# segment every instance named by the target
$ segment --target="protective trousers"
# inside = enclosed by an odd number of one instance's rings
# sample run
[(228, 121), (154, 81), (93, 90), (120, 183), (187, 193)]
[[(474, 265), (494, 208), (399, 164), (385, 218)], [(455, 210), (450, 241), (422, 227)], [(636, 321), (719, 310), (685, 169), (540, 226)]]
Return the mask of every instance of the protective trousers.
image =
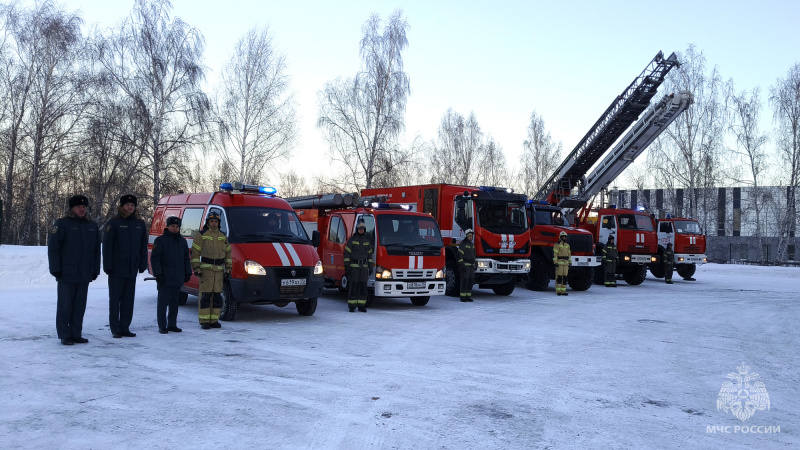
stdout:
[(612, 286), (616, 285), (616, 280), (615, 276), (616, 270), (616, 266), (617, 264), (615, 260), (608, 261), (604, 261), (603, 265), (605, 273), (605, 286)]
[(369, 274), (369, 269), (366, 263), (360, 263), (352, 264), (348, 272), (348, 283), (349, 287), (348, 296), (348, 307), (365, 307), (367, 302), (368, 292), (367, 285)]
[(555, 270), (556, 274), (556, 290), (557, 294), (566, 293), (567, 280), (569, 268), (569, 260), (558, 260)]
[(665, 281), (669, 283), (670, 282), (672, 281), (673, 269), (673, 262), (671, 261), (665, 261), (664, 263), (664, 267)]
[(204, 268), (200, 277), (200, 299), (198, 305), (198, 315), (200, 323), (214, 323), (218, 322), (222, 306), (221, 292), (223, 287), (224, 278), (221, 266), (214, 266), (212, 269)]
[(87, 302), (88, 287), (89, 283), (72, 283), (59, 281), (57, 284), (57, 309), (56, 326), (58, 338), (60, 339), (82, 337), (82, 325)]
[[(171, 328), (177, 326), (178, 305), (178, 301), (180, 293), (180, 286), (170, 286), (158, 285), (157, 310), (157, 322), (159, 329)], [(167, 314), (167, 308), (169, 311)]]
[(472, 289), (475, 283), (475, 266), (466, 262), (460, 269), (460, 297), (461, 301), (472, 301)]
[(131, 331), (129, 328), (133, 317), (136, 278), (120, 277), (108, 275), (109, 297), (109, 326), (112, 334), (120, 334)]

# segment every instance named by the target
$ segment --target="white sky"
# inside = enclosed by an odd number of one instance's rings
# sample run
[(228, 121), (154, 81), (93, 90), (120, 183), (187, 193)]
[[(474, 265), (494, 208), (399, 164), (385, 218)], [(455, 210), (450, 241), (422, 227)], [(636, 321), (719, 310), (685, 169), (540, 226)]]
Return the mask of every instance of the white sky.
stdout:
[[(764, 95), (778, 77), (784, 77), (791, 66), (800, 60), (796, 20), (800, 15), (800, 2), (791, 0), (765, 0), (757, 3), (739, 0), (697, 2), (685, 0), (649, 4), (638, 1), (593, 2), (432, 0), (387, 2), (382, 0), (316, 1), (173, 0), (173, 14), (201, 31), (206, 40), (206, 62), (212, 83), (238, 38), (253, 25), (269, 25), (279, 50), (287, 54), (293, 89), (299, 102), (300, 140), (291, 161), (294, 166), (312, 167), (314, 173), (324, 170), (327, 146), (316, 126), (317, 93), (328, 80), (355, 75), (360, 65), (358, 48), (362, 25), (373, 12), (385, 19), (395, 9), (402, 8), (409, 23), (409, 45), (403, 56), (412, 89), (406, 113), (407, 140), (418, 134), (432, 140), (448, 106), (465, 116), (474, 110), (484, 133), (492, 135), (504, 150), (511, 168), (521, 150), (530, 114), (534, 109), (542, 116), (555, 141), (563, 142), (565, 153), (571, 150), (616, 96), (638, 75), (657, 52), (685, 51), (690, 42), (705, 53), (709, 66), (718, 65), (724, 79), (733, 78), (739, 90), (760, 85)], [(87, 24), (99, 24), (101, 28), (114, 25), (131, 11), (133, 0), (66, 0), (68, 9), (80, 9)]]

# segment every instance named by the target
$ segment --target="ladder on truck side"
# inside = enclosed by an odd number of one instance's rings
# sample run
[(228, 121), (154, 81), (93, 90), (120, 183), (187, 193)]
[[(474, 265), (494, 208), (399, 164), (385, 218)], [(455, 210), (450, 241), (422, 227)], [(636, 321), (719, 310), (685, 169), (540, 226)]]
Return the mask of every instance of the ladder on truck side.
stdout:
[(551, 204), (574, 210), (586, 204), (586, 199), (572, 197), (572, 192), (583, 184), (587, 173), (628, 128), (634, 123), (648, 106), (668, 73), (674, 67), (679, 66), (676, 55), (672, 53), (666, 60), (660, 50), (645, 69), (611, 104), (549, 179), (542, 186), (534, 198), (545, 199)]

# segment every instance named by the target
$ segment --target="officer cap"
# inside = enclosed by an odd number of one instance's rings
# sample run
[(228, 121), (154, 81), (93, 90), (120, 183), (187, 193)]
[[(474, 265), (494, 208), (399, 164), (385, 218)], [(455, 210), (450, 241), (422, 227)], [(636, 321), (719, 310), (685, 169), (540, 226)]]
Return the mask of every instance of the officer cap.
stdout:
[(137, 197), (131, 194), (127, 194), (120, 197), (120, 206), (124, 206), (125, 204), (130, 203), (134, 204), (134, 206), (138, 206), (138, 202)]
[(167, 219), (166, 224), (167, 226), (176, 225), (180, 226), (182, 222), (180, 218), (173, 216), (172, 216)]
[(73, 195), (69, 200), (69, 209), (71, 209), (76, 206), (82, 205), (84, 206), (89, 206), (89, 201), (87, 197), (83, 195)]

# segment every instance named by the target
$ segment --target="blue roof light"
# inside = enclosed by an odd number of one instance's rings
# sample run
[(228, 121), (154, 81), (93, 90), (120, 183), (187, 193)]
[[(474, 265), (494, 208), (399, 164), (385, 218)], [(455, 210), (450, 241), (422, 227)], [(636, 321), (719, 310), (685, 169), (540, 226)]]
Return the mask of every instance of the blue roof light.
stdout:
[(268, 187), (262, 186), (260, 187), (259, 188), (259, 192), (263, 194), (273, 195), (277, 192), (276, 188), (272, 187)]
[(220, 190), (227, 191), (231, 191), (233, 188), (231, 183), (223, 183), (219, 185)]

